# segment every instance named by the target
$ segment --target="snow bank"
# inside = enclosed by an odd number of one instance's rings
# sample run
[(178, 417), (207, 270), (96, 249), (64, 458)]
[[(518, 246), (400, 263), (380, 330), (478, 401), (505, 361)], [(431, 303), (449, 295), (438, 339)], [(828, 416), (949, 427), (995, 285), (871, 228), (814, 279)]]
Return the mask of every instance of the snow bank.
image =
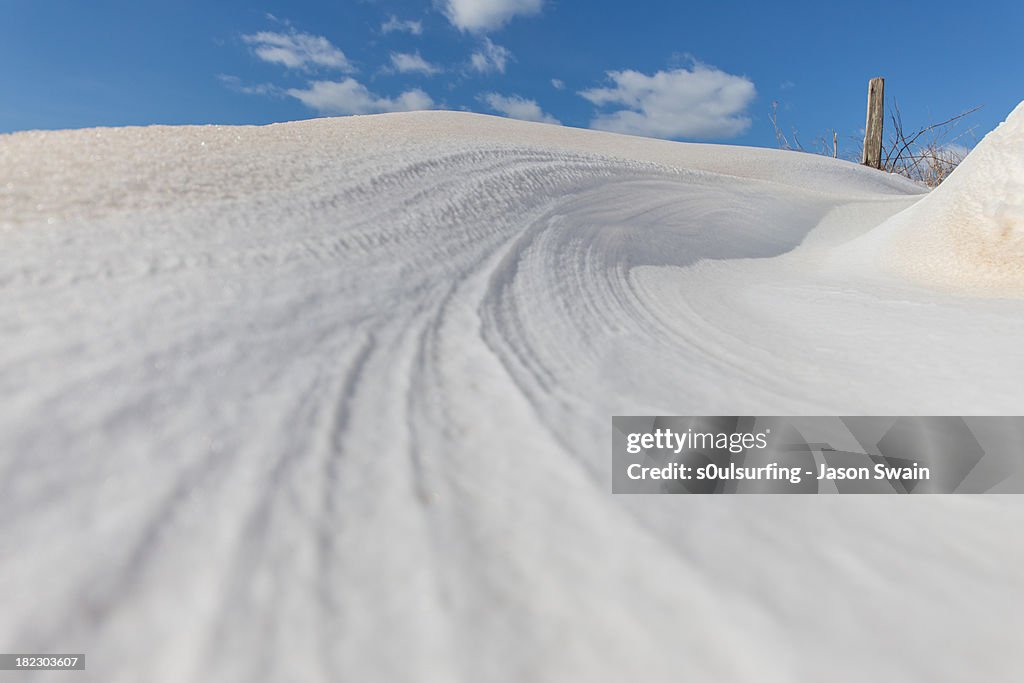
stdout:
[(1024, 297), (1024, 105), (1023, 101), (999, 127), (987, 135), (948, 178), (926, 198), (881, 225), (836, 256), (854, 259), (859, 263), (872, 260), (879, 262), (892, 272), (925, 284), (956, 292), (991, 294), (1016, 297)]
[(1016, 498), (619, 498), (610, 494), (611, 414), (1015, 414), (1024, 402), (1024, 301), (951, 296), (886, 275), (872, 259), (851, 270), (835, 258), (855, 240), (923, 197), (915, 185), (847, 162), (780, 151), (671, 143), (465, 114), (432, 112), (320, 120), (270, 126), (108, 129), (0, 135), (0, 644), (15, 652), (86, 652), (90, 681), (171, 683), (187, 681), (713, 681), (1018, 680), (1024, 633), (1024, 505)]

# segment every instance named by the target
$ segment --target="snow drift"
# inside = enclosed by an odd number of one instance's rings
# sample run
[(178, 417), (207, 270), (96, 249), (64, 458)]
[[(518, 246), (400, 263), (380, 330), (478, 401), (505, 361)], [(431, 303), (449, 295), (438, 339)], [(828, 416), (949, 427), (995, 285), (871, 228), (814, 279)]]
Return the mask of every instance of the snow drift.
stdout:
[(947, 180), (927, 197), (857, 241), (844, 256), (879, 261), (896, 274), (912, 278), (922, 283), (955, 291), (969, 291), (1013, 297), (1024, 297), (1024, 106), (1023, 102), (998, 128), (986, 136)]
[[(900, 239), (941, 246), (946, 236), (906, 217), (927, 210), (944, 221), (943, 196), (979, 195), (976, 215), (1012, 216), (1012, 178), (972, 158), (948, 188), (926, 197), (911, 183), (832, 159), (768, 150), (672, 143), (454, 113), (435, 112), (322, 120), (269, 126), (108, 129), (0, 135), (0, 587), (0, 641), (8, 651), (87, 653), (87, 681), (422, 681), (711, 680), (1015, 680), (1024, 637), (1023, 508), (1016, 498), (757, 498), (613, 497), (610, 493), (611, 414), (1015, 414), (1024, 402), (1024, 302), (939, 289), (906, 277)], [(1019, 165), (1019, 113), (981, 148), (978, 157)], [(987, 266), (957, 252), (961, 269), (1006, 285), (1009, 259)], [(849, 255), (863, 236), (878, 240), (878, 260)], [(997, 243), (996, 219), (970, 227)]]

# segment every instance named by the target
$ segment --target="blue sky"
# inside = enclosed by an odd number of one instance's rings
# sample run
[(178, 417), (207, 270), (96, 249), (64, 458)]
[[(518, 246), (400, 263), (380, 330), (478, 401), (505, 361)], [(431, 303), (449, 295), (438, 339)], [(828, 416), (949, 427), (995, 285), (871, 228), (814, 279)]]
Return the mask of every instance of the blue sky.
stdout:
[(1024, 4), (1018, 0), (976, 3), (867, 1), (834, 3), (803, 1), (690, 3), (665, 0), (341, 0), (318, 2), (63, 0), (0, 0), (0, 132), (113, 125), (266, 123), (331, 115), (422, 108), (465, 109), (666, 138), (776, 146), (768, 112), (777, 100), (781, 127), (808, 147), (834, 127), (848, 148), (862, 128), (867, 79), (884, 74), (888, 102), (898, 100), (908, 125), (922, 124), (983, 104), (969, 120), (979, 138), (998, 123), (1024, 95), (1024, 64), (1019, 39), (1024, 27)]

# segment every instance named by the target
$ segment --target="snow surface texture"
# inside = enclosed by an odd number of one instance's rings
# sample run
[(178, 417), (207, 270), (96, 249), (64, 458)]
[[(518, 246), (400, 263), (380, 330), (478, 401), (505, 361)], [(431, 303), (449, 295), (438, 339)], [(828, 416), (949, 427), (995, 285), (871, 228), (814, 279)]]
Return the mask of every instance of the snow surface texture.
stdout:
[[(1024, 401), (1024, 308), (1009, 254), (989, 267), (968, 244), (1019, 240), (1019, 221), (1004, 238), (995, 226), (1019, 215), (1021, 109), (929, 198), (908, 182), (844, 162), (780, 151), (672, 143), (456, 113), (396, 114), (251, 127), (109, 129), (0, 135), (0, 588), (0, 643), (7, 652), (86, 652), (88, 670), (75, 681), (814, 681), (1020, 681), (1024, 640), (1024, 508), (1016, 497), (631, 497), (610, 495), (611, 414), (1018, 414)], [(926, 255), (953, 241), (952, 263), (967, 276), (938, 288)], [(943, 233), (892, 217), (907, 208), (943, 222)], [(949, 287), (995, 281), (1008, 296), (984, 297)], [(878, 228), (871, 248), (893, 258), (879, 264), (852, 242)], [(73, 674), (34, 673), (32, 681), (69, 681)]]

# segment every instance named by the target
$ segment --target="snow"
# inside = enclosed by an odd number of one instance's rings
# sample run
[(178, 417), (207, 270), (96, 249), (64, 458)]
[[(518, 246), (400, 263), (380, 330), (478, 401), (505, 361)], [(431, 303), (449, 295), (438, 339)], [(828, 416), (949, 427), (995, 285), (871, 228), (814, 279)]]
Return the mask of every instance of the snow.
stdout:
[(880, 262), (890, 271), (928, 285), (963, 293), (970, 292), (995, 297), (1020, 297), (1024, 292), (1024, 102), (1006, 121), (988, 135), (940, 187), (913, 207), (889, 220), (842, 252), (843, 257)]
[(157, 127), (21, 133), (0, 137), (0, 437), (0, 641), (8, 651), (85, 652), (88, 681), (528, 681), (608, 680), (909, 681), (1020, 680), (1023, 508), (1016, 497), (628, 497), (610, 495), (611, 414), (1015, 414), (1024, 400), (1024, 306), (1018, 256), (1023, 112), (1020, 108), (931, 195), (907, 181), (832, 159), (770, 150), (674, 143), (459, 113), (430, 112), (329, 119), (259, 127)]

